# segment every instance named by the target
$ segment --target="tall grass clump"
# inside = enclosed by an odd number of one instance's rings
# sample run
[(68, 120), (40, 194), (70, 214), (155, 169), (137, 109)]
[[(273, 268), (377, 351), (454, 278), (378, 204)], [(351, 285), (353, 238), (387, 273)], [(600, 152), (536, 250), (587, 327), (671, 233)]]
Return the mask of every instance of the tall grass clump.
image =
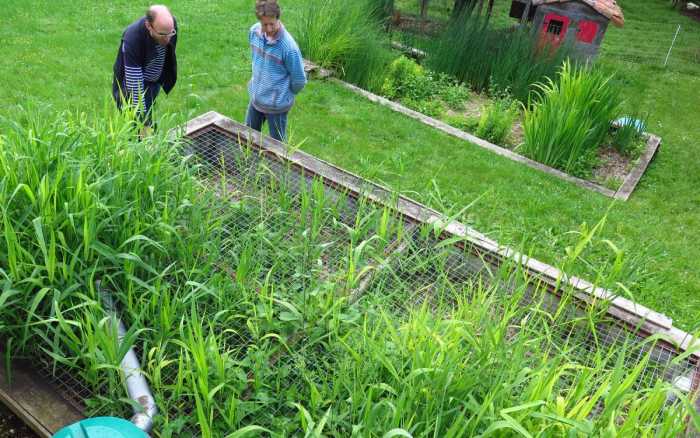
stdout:
[(395, 6), (395, 0), (368, 0), (367, 4), (371, 15), (375, 17), (379, 21), (386, 26), (390, 25), (390, 20), (394, 14)]
[(378, 91), (382, 84), (384, 70), (395, 56), (391, 53), (389, 42), (382, 29), (384, 18), (388, 5), (374, 0), (364, 0), (349, 2), (341, 0), (311, 0), (304, 8), (297, 35), (297, 40), (304, 55), (323, 67), (335, 70), (346, 80), (371, 91)]
[(570, 172), (581, 174), (587, 171), (597, 149), (608, 135), (611, 123), (619, 114), (621, 102), (620, 90), (610, 84), (611, 77), (596, 68), (576, 67), (567, 62), (562, 67), (556, 81), (550, 79), (537, 85), (525, 113), (524, 124), (525, 142), (523, 148), (524, 154), (542, 163)]
[(432, 69), (449, 74), (468, 84), (477, 91), (486, 91), (492, 88), (509, 91), (518, 100), (525, 102), (534, 84), (554, 76), (564, 59), (569, 58), (570, 50), (566, 45), (554, 50), (546, 46), (542, 47), (527, 29), (508, 30), (494, 28), (488, 18), (467, 12), (451, 21), (444, 31), (430, 43), (428, 64)]

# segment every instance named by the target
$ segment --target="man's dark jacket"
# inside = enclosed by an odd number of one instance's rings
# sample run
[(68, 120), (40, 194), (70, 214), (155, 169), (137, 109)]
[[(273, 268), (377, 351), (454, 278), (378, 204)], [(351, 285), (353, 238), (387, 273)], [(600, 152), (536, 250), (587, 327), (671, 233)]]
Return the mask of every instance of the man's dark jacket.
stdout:
[[(116, 102), (121, 105), (120, 92), (120, 86), (123, 94), (127, 92), (125, 85), (125, 54), (122, 48), (126, 42), (127, 54), (135, 65), (145, 67), (149, 61), (155, 57), (157, 43), (150, 35), (145, 25), (146, 18), (143, 17), (127, 27), (122, 36), (113, 70), (113, 95)], [(171, 91), (177, 81), (177, 65), (176, 54), (177, 34), (171, 38), (166, 48), (166, 55), (162, 74), (158, 82), (167, 94)], [(177, 24), (175, 20), (175, 28), (177, 32)]]

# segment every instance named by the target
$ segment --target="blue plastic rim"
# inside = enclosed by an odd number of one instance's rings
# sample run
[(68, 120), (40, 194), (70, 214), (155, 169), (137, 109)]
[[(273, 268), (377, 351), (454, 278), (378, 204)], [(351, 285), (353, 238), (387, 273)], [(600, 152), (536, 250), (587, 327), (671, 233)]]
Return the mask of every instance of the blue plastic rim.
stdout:
[(96, 417), (81, 421), (65, 427), (52, 436), (55, 438), (148, 438), (148, 435), (129, 421), (120, 418), (112, 417)]
[(618, 127), (627, 126), (634, 126), (638, 132), (643, 133), (646, 128), (645, 123), (641, 120), (630, 117), (625, 116), (620, 118), (615, 121), (615, 123)]

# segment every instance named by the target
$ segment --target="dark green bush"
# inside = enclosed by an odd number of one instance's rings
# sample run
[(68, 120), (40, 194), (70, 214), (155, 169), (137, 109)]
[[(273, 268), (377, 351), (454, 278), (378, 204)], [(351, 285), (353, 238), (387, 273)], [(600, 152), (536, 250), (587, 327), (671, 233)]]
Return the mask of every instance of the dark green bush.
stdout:
[(382, 94), (392, 99), (405, 97), (418, 98), (418, 96), (427, 96), (431, 94), (424, 69), (414, 61), (404, 56), (400, 56), (391, 63), (384, 79), (381, 90)]

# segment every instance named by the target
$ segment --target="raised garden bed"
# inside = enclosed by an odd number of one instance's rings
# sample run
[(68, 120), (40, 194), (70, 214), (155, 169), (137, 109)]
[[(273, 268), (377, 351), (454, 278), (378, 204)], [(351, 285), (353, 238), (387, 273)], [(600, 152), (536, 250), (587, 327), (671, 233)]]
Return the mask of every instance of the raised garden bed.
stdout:
[[(517, 121), (513, 124), (508, 139), (507, 146), (497, 145), (478, 137), (471, 133), (453, 126), (440, 118), (448, 120), (456, 113), (452, 110), (441, 117), (431, 117), (399, 103), (336, 78), (331, 79), (336, 82), (371, 101), (388, 107), (395, 111), (413, 118), (423, 123), (495, 153), (561, 179), (568, 181), (581, 187), (615, 199), (628, 200), (656, 153), (661, 143), (661, 138), (652, 134), (645, 133), (645, 146), (638, 157), (625, 156), (609, 147), (602, 147), (599, 151), (600, 164), (593, 170), (594, 180), (584, 179), (543, 164), (517, 153), (517, 144), (522, 137), (522, 125)], [(490, 101), (483, 97), (477, 97), (470, 101), (466, 102), (463, 114), (473, 120), (481, 115), (481, 109)], [(332, 77), (332, 72), (322, 69), (307, 60), (307, 71), (311, 73), (322, 72), (322, 78)]]
[[(333, 378), (358, 357), (360, 367), (382, 367), (382, 361), (363, 352), (361, 317), (366, 317), (368, 326), (388, 324), (387, 329), (409, 334), (413, 350), (418, 326), (406, 327), (417, 311), (427, 311), (443, 328), (465, 323), (450, 350), (458, 354), (445, 373), (474, 373), (463, 366), (465, 357), (472, 357), (478, 350), (466, 348), (464, 329), (475, 328), (474, 342), (489, 342), (483, 331), (502, 326), (506, 342), (477, 348), (486, 355), (506, 353), (510, 364), (509, 344), (519, 343), (525, 350), (524, 360), (536, 368), (551, 366), (542, 351), (567, 351), (566, 363), (595, 367), (605, 376), (609, 368), (596, 363), (597, 357), (621, 354), (614, 368), (625, 375), (633, 373), (635, 399), (661, 380), (667, 385), (657, 394), (664, 398), (675, 389), (687, 394), (697, 389), (699, 357), (692, 353), (694, 337), (675, 328), (669, 318), (495, 242), (476, 231), (414, 201), (321, 160), (266, 137), (216, 113), (207, 113), (172, 134), (179, 139), (164, 164), (177, 161), (179, 174), (189, 175), (199, 191), (186, 199), (187, 210), (206, 200), (207, 239), (212, 239), (211, 258), (194, 261), (209, 270), (202, 277), (157, 276), (164, 283), (161, 295), (175, 290), (193, 298), (180, 317), (163, 321), (166, 298), (151, 302), (156, 313), (137, 322), (144, 330), (135, 341), (142, 357), (160, 356), (159, 362), (144, 360), (159, 405), (156, 434), (176, 436), (223, 436), (240, 425), (257, 424), (276, 432), (300, 433), (298, 404), (305, 404), (321, 390), (323, 399), (342, 405), (329, 419), (344, 437), (350, 430), (337, 419), (346, 415), (347, 394), (325, 393), (328, 388), (343, 390), (345, 382)], [(121, 385), (113, 386), (108, 398), (99, 396), (103, 377), (86, 385), (81, 355), (70, 369), (58, 363), (40, 378), (53, 381), (66, 398), (88, 408), (90, 414), (122, 415)], [(188, 379), (216, 377), (189, 360), (194, 353), (201, 355), (201, 367), (213, 360), (225, 391), (213, 394), (210, 387), (202, 389), (219, 404), (232, 402), (246, 410), (235, 427), (223, 420), (221, 411), (214, 417), (201, 417), (200, 386)], [(349, 355), (342, 347), (320, 341), (337, 335), (360, 351)], [(567, 391), (571, 375), (559, 380), (549, 398)], [(178, 238), (185, 239), (196, 225), (184, 217)], [(373, 387), (391, 377), (372, 374), (366, 383)], [(406, 416), (420, 415), (426, 404), (407, 408)], [(427, 378), (426, 391), (442, 391), (442, 387)], [(469, 314), (480, 307), (486, 312), (472, 323)], [(385, 433), (383, 421), (366, 429)], [(467, 374), (459, 374), (455, 381), (461, 389)], [(591, 410), (591, 422), (599, 421), (600, 411)], [(478, 301), (488, 296), (498, 299), (493, 304)], [(129, 144), (129, 150), (142, 151), (141, 144)], [(383, 341), (377, 351), (385, 354), (388, 343)], [(266, 345), (260, 341), (274, 335), (275, 340)], [(318, 297), (330, 307), (316, 307)], [(659, 404), (654, 410), (674, 413)], [(425, 345), (438, 345), (431, 335)], [(404, 393), (423, 397), (421, 390)], [(99, 306), (91, 310), (101, 317)]]

